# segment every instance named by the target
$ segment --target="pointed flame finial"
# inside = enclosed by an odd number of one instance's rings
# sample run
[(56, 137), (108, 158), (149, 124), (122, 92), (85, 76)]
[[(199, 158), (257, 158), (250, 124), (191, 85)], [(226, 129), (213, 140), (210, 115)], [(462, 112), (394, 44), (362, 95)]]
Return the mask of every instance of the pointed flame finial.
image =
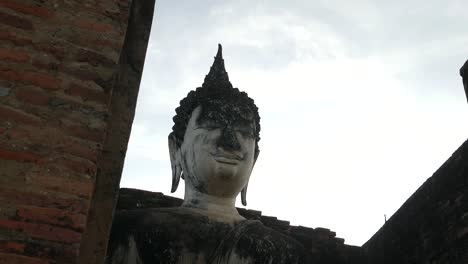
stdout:
[(225, 69), (224, 62), (222, 55), (222, 48), (221, 44), (218, 44), (218, 50), (213, 63), (208, 74), (206, 76), (203, 83), (202, 87), (212, 89), (226, 89), (233, 88), (232, 84), (230, 83), (228, 75)]

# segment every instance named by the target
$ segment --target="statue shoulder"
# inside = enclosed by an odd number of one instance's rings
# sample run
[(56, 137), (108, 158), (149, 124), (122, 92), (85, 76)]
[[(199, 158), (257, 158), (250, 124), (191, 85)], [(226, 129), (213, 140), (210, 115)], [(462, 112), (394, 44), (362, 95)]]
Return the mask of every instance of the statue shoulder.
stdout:
[(130, 255), (134, 256), (131, 260), (139, 263), (137, 259), (141, 258), (143, 263), (153, 263), (154, 261), (165, 263), (173, 263), (186, 252), (192, 252), (195, 257), (209, 255), (211, 248), (215, 248), (219, 241), (225, 233), (229, 232), (232, 227), (228, 225), (212, 222), (207, 217), (181, 207), (174, 207), (170, 208), (141, 209), (129, 210), (121, 210), (115, 214), (112, 227), (107, 254), (108, 263), (128, 263), (120, 259), (126, 259)]
[(125, 231), (135, 231), (148, 225), (153, 225), (158, 223), (156, 222), (162, 222), (166, 219), (168, 214), (166, 208), (159, 208), (149, 209), (145, 208), (145, 209), (120, 210), (115, 213), (113, 218), (112, 227), (113, 230), (118, 229), (120, 232)]
[(182, 213), (178, 208), (159, 208), (149, 209), (118, 210), (114, 216), (107, 251), (106, 263), (112, 264), (129, 263), (142, 263), (140, 259), (141, 252), (149, 246), (157, 247), (161, 247), (161, 241), (153, 238), (159, 236), (170, 238), (176, 236), (177, 230), (178, 220), (183, 218)]
[(143, 233), (149, 234), (150, 233), (164, 233), (169, 236), (185, 231), (195, 225), (201, 225), (204, 221), (203, 217), (186, 210), (180, 207), (171, 207), (169, 208), (162, 208), (122, 210), (115, 213), (113, 220), (110, 236), (110, 241), (118, 241), (127, 240), (130, 235), (134, 236)]

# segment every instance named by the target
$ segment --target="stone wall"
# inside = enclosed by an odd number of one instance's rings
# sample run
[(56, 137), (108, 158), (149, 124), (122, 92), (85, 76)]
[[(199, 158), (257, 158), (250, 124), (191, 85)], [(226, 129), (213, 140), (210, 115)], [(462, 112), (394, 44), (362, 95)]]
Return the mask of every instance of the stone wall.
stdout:
[[(255, 220), (260, 220), (264, 225), (283, 233), (294, 238), (302, 244), (309, 253), (312, 263), (329, 264), (359, 264), (364, 263), (365, 257), (360, 247), (352, 246), (344, 244), (344, 239), (336, 237), (336, 233), (324, 228), (312, 228), (300, 226), (291, 226), (289, 222), (277, 219), (276, 217), (265, 216), (259, 211), (237, 208), (240, 214), (248, 219)], [(172, 207), (180, 206), (184, 200), (178, 198), (167, 196), (161, 193), (134, 189), (122, 188), (120, 192), (116, 210), (125, 210), (139, 208), (149, 208)]]
[(468, 141), (466, 141), (403, 205), (369, 241), (364, 244), (363, 248), (369, 253), (369, 263), (423, 263), (440, 264), (444, 263), (457, 264), (468, 264)]
[[(32, 0), (0, 0), (0, 263), (76, 263), (82, 249), (87, 255), (81, 257), (87, 263), (102, 263), (107, 239), (106, 231), (110, 224), (135, 106), (139, 83), (152, 17), (154, 1), (104, 0), (65, 1), (61, 0), (42, 1)], [(136, 35), (127, 34), (128, 20), (135, 16), (143, 22), (142, 32)], [(90, 252), (85, 245), (99, 242), (96, 247), (101, 249), (94, 258), (90, 258)], [(97, 229), (105, 230), (97, 235), (97, 241), (92, 239)], [(146, 2), (145, 10), (138, 9), (139, 2)], [(95, 214), (95, 206), (103, 209), (99, 214)], [(99, 229), (95, 223), (98, 219), (100, 223)], [(113, 181), (114, 186), (104, 185)], [(131, 39), (138, 38), (137, 44)]]

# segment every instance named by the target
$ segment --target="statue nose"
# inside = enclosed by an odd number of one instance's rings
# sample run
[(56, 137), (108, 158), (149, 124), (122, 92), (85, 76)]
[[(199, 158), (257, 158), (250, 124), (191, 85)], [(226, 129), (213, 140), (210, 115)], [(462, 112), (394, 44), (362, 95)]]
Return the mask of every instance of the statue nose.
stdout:
[(239, 142), (233, 129), (232, 129), (228, 127), (224, 128), (218, 142), (218, 146), (221, 147), (226, 150), (240, 150), (241, 147)]

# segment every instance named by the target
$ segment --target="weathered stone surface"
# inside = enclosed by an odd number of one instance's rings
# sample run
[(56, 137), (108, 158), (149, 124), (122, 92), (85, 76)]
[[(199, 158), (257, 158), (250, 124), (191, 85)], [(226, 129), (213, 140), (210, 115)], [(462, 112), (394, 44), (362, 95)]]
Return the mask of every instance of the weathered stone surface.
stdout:
[(234, 205), (237, 196), (241, 193), (243, 203), (245, 206), (247, 187), (254, 164), (259, 152), (257, 143), (260, 129), (258, 110), (251, 98), (245, 93), (233, 88), (229, 81), (219, 45), (215, 60), (202, 86), (191, 92), (181, 102), (176, 111), (173, 130), (169, 136), (169, 148), (173, 177), (172, 191), (176, 191), (180, 177), (185, 180), (185, 197), (182, 206), (150, 210), (135, 210), (123, 211), (115, 216), (107, 259), (107, 263), (292, 263), (306, 263), (306, 255), (303, 246), (292, 238), (265, 226), (259, 220), (247, 220), (239, 214)]
[[(260, 211), (249, 210), (242, 208), (237, 208), (238, 212), (244, 217), (249, 220), (259, 220), (265, 226), (275, 230), (283, 234), (294, 238), (304, 246), (309, 259), (309, 263), (357, 264), (366, 262), (365, 254), (360, 247), (345, 245), (342, 239), (335, 237), (335, 233), (327, 229), (319, 228), (314, 229), (306, 227), (291, 226), (288, 221), (279, 220), (275, 217), (263, 216)], [(135, 189), (123, 188), (120, 191), (116, 209), (117, 213), (135, 209), (142, 209), (153, 210), (159, 208), (177, 207), (183, 204), (183, 200), (175, 197), (167, 196), (161, 193)], [(119, 230), (122, 228), (115, 228)]]
[(246, 206), (246, 194), (251, 172), (259, 153), (258, 145), (260, 128), (258, 110), (252, 99), (232, 86), (225, 69), (220, 44), (215, 60), (202, 86), (191, 92), (181, 102), (175, 113), (173, 131), (169, 136), (169, 148), (172, 171), (172, 193), (177, 189), (180, 178), (185, 179), (185, 196), (183, 201), (167, 197), (159, 193), (152, 193), (136, 190), (122, 190), (119, 200), (118, 212), (114, 218), (107, 259), (109, 263), (221, 263), (358, 263), (362, 254), (358, 248), (345, 246), (343, 239), (335, 239), (335, 233), (323, 228), (290, 227), (289, 222), (280, 220), (275, 217), (262, 216), (260, 211), (238, 210), (234, 207), (236, 198), (240, 193), (242, 202)]
[(233, 225), (217, 221), (213, 221), (206, 216), (182, 207), (170, 208), (144, 209), (129, 211), (121, 210), (116, 215), (110, 240), (109, 251), (116, 253), (109, 256), (108, 263), (118, 263), (119, 252), (132, 252), (131, 248), (125, 251), (121, 249), (122, 246), (134, 243), (142, 263), (306, 263), (305, 256), (297, 242), (280, 233), (266, 227), (256, 220), (239, 222)]

